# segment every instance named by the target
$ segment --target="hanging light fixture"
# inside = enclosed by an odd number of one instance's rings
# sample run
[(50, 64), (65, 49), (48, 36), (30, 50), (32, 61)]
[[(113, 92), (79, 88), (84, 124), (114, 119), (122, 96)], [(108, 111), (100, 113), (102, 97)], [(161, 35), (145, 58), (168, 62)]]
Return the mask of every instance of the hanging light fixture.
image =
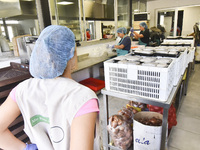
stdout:
[(62, 5), (69, 5), (74, 4), (74, 2), (62, 1), (61, 2), (57, 2), (57, 4)]

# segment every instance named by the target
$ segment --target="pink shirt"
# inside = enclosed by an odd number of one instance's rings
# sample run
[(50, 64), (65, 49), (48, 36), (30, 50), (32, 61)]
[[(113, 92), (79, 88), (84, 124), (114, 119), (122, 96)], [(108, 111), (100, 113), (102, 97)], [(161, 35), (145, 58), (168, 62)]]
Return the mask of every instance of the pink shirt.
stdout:
[[(97, 99), (94, 98), (90, 100), (83, 105), (80, 109), (75, 116), (75, 118), (82, 115), (93, 112), (99, 112), (99, 109)], [(12, 90), (9, 95), (10, 95), (12, 99), (16, 102), (16, 94), (15, 96), (16, 91), (16, 87), (13, 89)]]

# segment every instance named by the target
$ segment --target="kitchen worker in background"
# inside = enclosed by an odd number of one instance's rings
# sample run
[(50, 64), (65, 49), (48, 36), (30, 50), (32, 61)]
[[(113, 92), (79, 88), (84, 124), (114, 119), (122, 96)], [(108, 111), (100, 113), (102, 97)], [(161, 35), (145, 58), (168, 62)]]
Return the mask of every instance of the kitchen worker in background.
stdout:
[[(98, 123), (97, 119), (99, 110), (98, 105), (98, 99), (96, 95), (93, 91), (71, 79), (71, 72), (76, 64), (77, 57), (75, 45), (75, 37), (72, 31), (67, 27), (55, 25), (52, 25), (45, 28), (41, 33), (34, 47), (30, 60), (30, 72), (33, 77), (24, 81), (16, 86), (11, 92), (7, 99), (0, 107), (0, 148), (4, 149), (15, 150), (17, 149), (22, 150), (85, 150), (99, 150), (98, 143)], [(8, 127), (21, 113), (24, 120), (24, 130), (28, 136), (32, 144), (26, 144), (19, 140), (9, 131)]]
[[(181, 36), (181, 31), (180, 27), (177, 26), (177, 29), (176, 36)], [(170, 31), (170, 36), (173, 36), (174, 28), (172, 27)]]
[(150, 32), (149, 31), (147, 24), (145, 22), (141, 22), (139, 25), (140, 29), (140, 33), (138, 34), (139, 33), (135, 32), (133, 28), (131, 28), (131, 32), (134, 34), (135, 40), (136, 38), (139, 42), (139, 45), (145, 45), (145, 46), (149, 45)]
[(90, 30), (91, 29), (86, 29), (86, 33), (87, 41), (91, 39)]
[(124, 55), (128, 54), (130, 52), (131, 44), (131, 40), (129, 36), (127, 34), (127, 29), (124, 27), (119, 28), (117, 29), (118, 37), (122, 38), (121, 39), (117, 45), (112, 45), (111, 48), (116, 48), (117, 52), (117, 56)]
[(196, 47), (199, 43), (200, 45), (200, 31), (198, 25), (199, 27), (199, 23), (195, 23), (193, 27), (193, 31), (195, 31), (193, 33), (186, 35), (189, 36), (193, 36), (195, 39), (194, 46)]

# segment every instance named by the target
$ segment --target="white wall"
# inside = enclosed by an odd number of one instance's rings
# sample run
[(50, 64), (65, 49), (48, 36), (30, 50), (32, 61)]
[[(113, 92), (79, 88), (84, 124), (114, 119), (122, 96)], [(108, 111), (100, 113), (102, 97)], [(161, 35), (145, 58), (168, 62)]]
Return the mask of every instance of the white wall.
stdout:
[(151, 13), (150, 14), (150, 27), (155, 26), (156, 26), (156, 21), (157, 23), (156, 16), (156, 10), (161, 9), (166, 9), (178, 7), (182, 7), (194, 5), (200, 5), (200, 0), (166, 0), (168, 1), (164, 0), (157, 0), (155, 1), (151, 1), (147, 2), (147, 12)]
[(193, 27), (196, 22), (200, 22), (200, 6), (197, 6), (193, 7), (189, 7), (179, 8), (179, 10), (184, 10), (183, 23), (182, 31), (182, 35), (185, 36), (188, 34), (192, 33), (193, 31)]

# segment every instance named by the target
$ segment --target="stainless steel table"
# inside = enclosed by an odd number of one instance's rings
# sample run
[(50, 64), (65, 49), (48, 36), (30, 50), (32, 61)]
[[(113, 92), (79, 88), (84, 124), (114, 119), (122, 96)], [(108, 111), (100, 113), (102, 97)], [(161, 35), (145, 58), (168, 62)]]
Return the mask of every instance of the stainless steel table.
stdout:
[[(139, 102), (156, 106), (161, 107), (163, 107), (163, 115), (162, 130), (161, 149), (161, 150), (165, 150), (166, 133), (167, 129), (168, 117), (168, 111), (171, 105), (174, 98), (175, 97), (182, 82), (182, 75), (177, 85), (178, 86), (173, 87), (173, 88), (169, 97), (167, 101), (166, 102), (158, 101), (148, 98), (126, 94), (117, 92), (108, 91), (104, 89), (101, 90), (101, 91), (103, 95), (103, 102), (104, 116), (103, 128), (106, 129), (108, 122), (109, 115), (108, 110), (109, 112), (108, 99), (109, 101), (108, 96), (111, 96), (123, 99), (123, 100)], [(108, 149), (112, 148), (111, 149), (119, 150), (119, 148), (109, 145), (109, 136), (107, 130), (103, 130), (103, 136), (106, 136), (104, 137), (103, 138), (103, 144), (104, 148)]]

